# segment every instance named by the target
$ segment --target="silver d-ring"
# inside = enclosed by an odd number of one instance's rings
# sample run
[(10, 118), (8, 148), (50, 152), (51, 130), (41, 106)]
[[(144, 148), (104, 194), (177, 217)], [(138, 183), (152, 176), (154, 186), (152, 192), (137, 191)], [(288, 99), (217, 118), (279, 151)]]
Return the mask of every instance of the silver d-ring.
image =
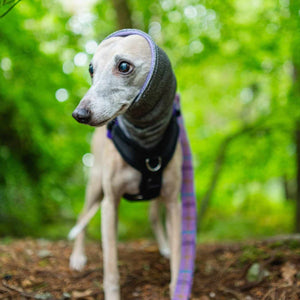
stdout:
[(158, 160), (158, 162), (156, 166), (154, 167), (153, 168), (150, 164), (150, 158), (146, 158), (145, 162), (146, 164), (147, 169), (152, 172), (156, 172), (156, 171), (160, 170), (160, 169), (162, 165), (162, 159), (159, 155)]

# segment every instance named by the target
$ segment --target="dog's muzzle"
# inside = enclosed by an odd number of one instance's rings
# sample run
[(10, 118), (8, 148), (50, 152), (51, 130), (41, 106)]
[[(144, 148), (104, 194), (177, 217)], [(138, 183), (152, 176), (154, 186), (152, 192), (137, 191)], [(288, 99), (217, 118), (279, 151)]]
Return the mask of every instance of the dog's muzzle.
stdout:
[(83, 123), (86, 124), (90, 121), (91, 117), (91, 112), (85, 109), (81, 108), (76, 108), (72, 114), (73, 118), (75, 118), (79, 123)]

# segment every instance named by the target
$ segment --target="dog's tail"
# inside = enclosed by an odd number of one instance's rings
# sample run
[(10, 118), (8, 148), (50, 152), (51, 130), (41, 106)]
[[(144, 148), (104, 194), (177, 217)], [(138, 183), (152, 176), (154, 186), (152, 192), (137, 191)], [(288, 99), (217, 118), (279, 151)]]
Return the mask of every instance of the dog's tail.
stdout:
[(68, 235), (68, 239), (72, 240), (73, 239), (83, 230), (98, 210), (100, 206), (100, 202), (95, 202), (87, 212), (83, 216), (79, 221), (71, 230)]

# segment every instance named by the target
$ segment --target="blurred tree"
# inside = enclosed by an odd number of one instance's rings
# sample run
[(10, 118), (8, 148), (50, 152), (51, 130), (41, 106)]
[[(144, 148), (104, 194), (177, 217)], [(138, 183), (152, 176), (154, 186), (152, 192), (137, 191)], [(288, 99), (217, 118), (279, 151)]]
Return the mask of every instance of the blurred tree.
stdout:
[[(84, 175), (92, 161), (89, 151), (89, 143), (92, 129), (76, 123), (71, 117), (72, 110), (88, 88), (90, 82), (87, 67), (96, 44), (117, 28), (136, 27), (148, 32), (153, 38), (170, 56), (178, 81), (178, 90), (182, 97), (182, 105), (194, 153), (196, 184), (201, 214), (202, 236), (218, 238), (241, 238), (246, 236), (263, 235), (292, 231), (294, 220), (293, 215), (295, 201), (285, 201), (283, 176), (286, 182), (296, 183), (297, 133), (296, 123), (299, 118), (299, 80), (292, 82), (292, 70), (299, 69), (298, 1), (248, 1), (228, 0), (220, 2), (210, 0), (200, 1), (188, 0), (184, 1), (164, 0), (147, 1), (133, 0), (96, 1), (94, 8), (88, 9), (89, 0), (77, 7), (73, 1), (44, 1), (38, 2), (22, 1), (0, 21), (0, 192), (0, 234), (31, 235), (65, 236), (82, 205), (85, 183)], [(125, 202), (121, 205), (120, 237), (138, 237), (149, 233), (145, 218), (147, 204), (132, 205)], [(93, 221), (92, 230), (97, 237), (99, 219)]]
[[(39, 235), (45, 226), (71, 214), (70, 202), (62, 203), (63, 199), (74, 196), (83, 186), (81, 172), (76, 171), (81, 169), (79, 157), (89, 144), (82, 139), (84, 131), (80, 128), (75, 128), (70, 115), (74, 104), (66, 102), (58, 102), (55, 96), (60, 89), (65, 94), (64, 98), (57, 99), (63, 101), (69, 97), (77, 99), (73, 90), (75, 76), (66, 76), (62, 69), (62, 62), (66, 57), (67, 52), (72, 53), (78, 47), (73, 41), (72, 33), (66, 33), (64, 29), (69, 17), (61, 11), (61, 7), (45, 5), (39, 2), (34, 5), (22, 2), (1, 20), (0, 33), (1, 44), (0, 49), (1, 56), (0, 91), (1, 104), (0, 109), (0, 163), (1, 167), (0, 176), (0, 233), (19, 235), (32, 234)], [(74, 130), (79, 137), (75, 139), (73, 134)], [(66, 151), (66, 147), (70, 147), (71, 151)]]
[(131, 19), (131, 14), (128, 2), (125, 0), (112, 0), (112, 3), (116, 12), (117, 17), (118, 27), (120, 29), (128, 28), (132, 28), (133, 27)]
[(291, 31), (293, 36), (291, 45), (293, 70), (293, 84), (291, 88), (291, 102), (294, 109), (295, 121), (295, 133), (296, 155), (296, 180), (297, 184), (296, 205), (295, 222), (295, 226), (296, 232), (300, 233), (300, 112), (299, 108), (300, 100), (300, 40), (300, 19), (299, 15), (300, 1), (298, 0), (291, 0), (290, 4), (291, 20), (290, 25)]

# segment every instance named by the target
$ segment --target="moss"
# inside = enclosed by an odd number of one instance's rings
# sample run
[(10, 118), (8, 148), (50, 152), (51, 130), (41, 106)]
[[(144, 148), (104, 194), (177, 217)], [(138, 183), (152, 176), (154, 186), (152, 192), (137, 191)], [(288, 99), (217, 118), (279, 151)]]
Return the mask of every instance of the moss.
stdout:
[(247, 246), (243, 247), (242, 251), (243, 251), (239, 259), (241, 263), (245, 264), (246, 263), (255, 262), (257, 261), (266, 259), (270, 257), (270, 254), (265, 252), (263, 249), (256, 247), (258, 246), (254, 246), (250, 245), (252, 246)]

